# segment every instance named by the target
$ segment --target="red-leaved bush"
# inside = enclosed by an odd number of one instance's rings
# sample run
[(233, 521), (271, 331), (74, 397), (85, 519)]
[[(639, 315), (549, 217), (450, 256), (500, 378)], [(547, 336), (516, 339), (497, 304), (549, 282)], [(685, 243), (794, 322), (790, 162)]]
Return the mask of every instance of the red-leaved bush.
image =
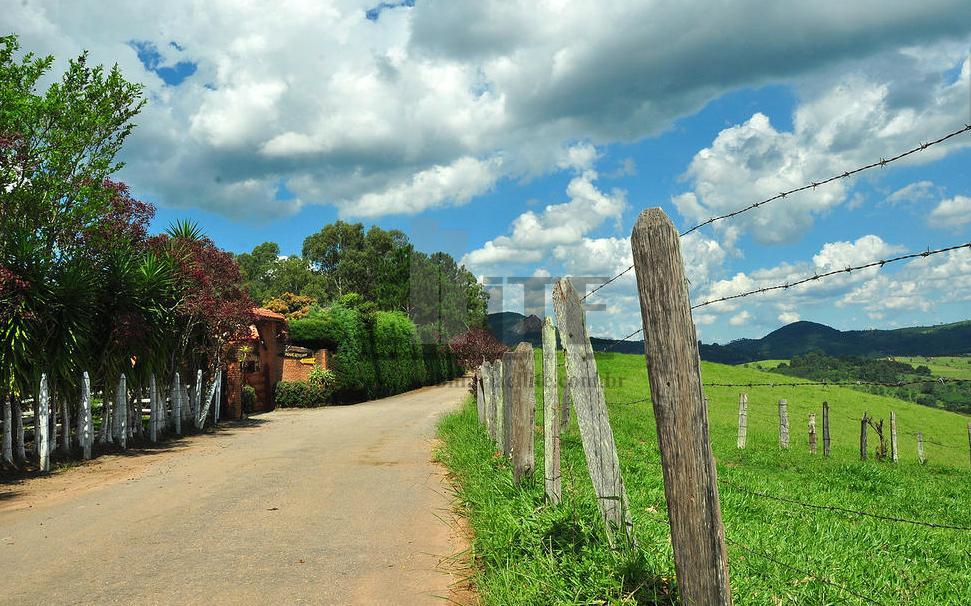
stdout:
[(487, 361), (494, 361), (509, 349), (504, 345), (488, 330), (481, 328), (470, 328), (450, 341), (449, 346), (458, 363), (465, 369), (470, 370)]

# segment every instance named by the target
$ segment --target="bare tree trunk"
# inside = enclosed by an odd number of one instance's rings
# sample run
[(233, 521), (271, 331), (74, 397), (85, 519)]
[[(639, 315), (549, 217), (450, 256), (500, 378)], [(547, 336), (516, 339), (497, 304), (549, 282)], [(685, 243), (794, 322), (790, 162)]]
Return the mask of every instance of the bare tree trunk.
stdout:
[(13, 400), (13, 424), (15, 448), (15, 457), (18, 462), (22, 462), (26, 461), (25, 441), (24, 431), (23, 414), (21, 403), (19, 399)]
[(10, 397), (5, 397), (3, 404), (3, 461), (9, 465), (13, 465), (13, 442), (12, 438), (13, 434), (12, 415)]
[(111, 431), (110, 431), (112, 415), (111, 399), (109, 395), (107, 383), (102, 393), (101, 420), (102, 424), (99, 432), (98, 441), (99, 444), (111, 443)]
[(205, 422), (209, 412), (212, 403), (215, 398), (221, 372), (217, 371), (210, 389), (205, 401), (200, 407), (198, 416), (196, 418), (196, 428), (200, 430), (204, 428)]
[(69, 455), (71, 450), (71, 427), (70, 416), (68, 410), (67, 400), (62, 398), (61, 402), (62, 418), (62, 432), (61, 448), (66, 455)]
[(117, 442), (123, 448), (127, 448), (128, 426), (127, 428), (128, 406), (127, 381), (126, 376), (122, 374), (119, 380), (116, 396), (115, 408), (116, 410), (116, 422), (113, 428)]
[(199, 425), (199, 416), (202, 403), (203, 381), (203, 372), (200, 368), (197, 372), (195, 392), (194, 395), (193, 418), (197, 428), (201, 428)]

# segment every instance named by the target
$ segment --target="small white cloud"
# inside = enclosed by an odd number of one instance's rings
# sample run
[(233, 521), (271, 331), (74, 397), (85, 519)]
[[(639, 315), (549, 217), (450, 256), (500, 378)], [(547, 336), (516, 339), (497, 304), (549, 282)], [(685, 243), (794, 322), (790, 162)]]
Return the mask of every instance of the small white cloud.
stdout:
[(748, 323), (752, 317), (749, 311), (743, 310), (729, 319), (729, 324), (732, 326), (740, 326)]
[(933, 209), (928, 218), (928, 224), (933, 227), (944, 229), (959, 229), (971, 221), (971, 197), (959, 195), (952, 198), (943, 200)]
[(890, 194), (886, 199), (888, 203), (893, 204), (923, 202), (933, 199), (937, 193), (937, 189), (932, 181), (926, 180), (910, 184)]
[(785, 324), (789, 324), (800, 320), (800, 315), (795, 312), (787, 311), (789, 312), (783, 312), (779, 314), (778, 319), (781, 322)]

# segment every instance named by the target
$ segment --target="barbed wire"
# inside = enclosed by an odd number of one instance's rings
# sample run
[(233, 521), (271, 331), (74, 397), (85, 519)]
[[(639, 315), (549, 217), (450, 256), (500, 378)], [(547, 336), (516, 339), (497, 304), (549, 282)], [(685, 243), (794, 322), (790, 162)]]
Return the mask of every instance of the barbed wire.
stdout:
[[(776, 195), (723, 215), (712, 217), (680, 233), (681, 238), (707, 225), (723, 220), (731, 218), (796, 193), (818, 187), (877, 167), (881, 167), (946, 141), (971, 130), (971, 124), (966, 124), (961, 128), (951, 132), (937, 139), (917, 146), (890, 158), (882, 158), (878, 161), (841, 173), (819, 181), (813, 181), (808, 184), (780, 193)], [(580, 300), (581, 302), (585, 300), (591, 295), (613, 282), (631, 270), (635, 266), (631, 265), (619, 273), (585, 294)]]
[(737, 491), (754, 496), (800, 506), (804, 508), (844, 513), (898, 523), (903, 523), (941, 529), (971, 531), (971, 526), (963, 526), (944, 524), (877, 514), (831, 505), (824, 505), (809, 503), (786, 497), (777, 496), (746, 488), (724, 479), (719, 478), (719, 483), (724, 484)]
[(824, 577), (820, 577), (814, 573), (792, 565), (782, 561), (764, 552), (752, 549), (726, 536), (726, 543), (742, 550), (749, 554), (760, 557), (809, 578), (838, 589), (863, 601), (878, 606), (885, 606), (884, 604), (873, 599), (861, 593), (855, 591), (844, 585), (842, 585)]
[(813, 181), (808, 184), (789, 190), (737, 210), (711, 218), (696, 225), (681, 233), (682, 237), (712, 223), (734, 217), (769, 203), (785, 198), (790, 195), (815, 188), (877, 167), (881, 167), (927, 149), (971, 130), (971, 124), (966, 124), (961, 128), (949, 133), (935, 140), (921, 144), (900, 154), (865, 165), (852, 170), (837, 174), (820, 181)]
[(933, 383), (950, 384), (971, 383), (971, 379), (946, 378), (938, 377), (938, 378), (892, 382), (864, 381), (835, 381), (831, 382), (821, 381), (777, 382), (719, 383), (705, 383), (703, 387), (731, 388), (746, 387), (803, 387), (812, 386), (835, 387), (871, 386), (894, 387)]
[[(848, 266), (842, 269), (821, 273), (817, 273), (798, 280), (756, 289), (705, 301), (691, 306), (692, 310), (713, 304), (733, 300), (777, 290), (786, 290), (807, 283), (845, 273), (872, 268), (882, 268), (888, 264), (918, 258), (924, 258), (966, 248), (971, 249), (971, 242), (961, 244), (935, 249), (930, 249), (920, 252), (911, 253), (874, 261), (856, 266)], [(601, 351), (611, 351), (616, 345), (627, 340), (643, 331), (642, 327), (626, 336), (611, 343)]]
[(750, 296), (776, 290), (783, 290), (791, 288), (807, 283), (839, 274), (877, 267), (881, 268), (887, 264), (917, 258), (923, 258), (965, 248), (971, 248), (971, 242), (955, 245), (937, 249), (903, 255), (886, 259), (879, 260), (856, 266), (849, 266), (845, 268), (822, 273), (815, 273), (811, 276), (795, 281), (757, 289), (709, 300), (693, 305), (691, 309), (695, 309), (716, 303)]

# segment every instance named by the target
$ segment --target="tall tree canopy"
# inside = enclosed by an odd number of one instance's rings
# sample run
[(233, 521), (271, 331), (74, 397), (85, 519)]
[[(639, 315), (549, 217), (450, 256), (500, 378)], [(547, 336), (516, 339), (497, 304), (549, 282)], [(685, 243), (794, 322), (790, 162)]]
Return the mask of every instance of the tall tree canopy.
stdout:
[(429, 255), (414, 249), (406, 234), (398, 230), (385, 230), (375, 225), (367, 229), (362, 224), (338, 221), (305, 238), (301, 256), (280, 257), (278, 245), (267, 242), (238, 257), (248, 291), (255, 299), (282, 309), (287, 308), (285, 293), (310, 296), (323, 306), (351, 294), (359, 295), (377, 310), (406, 312), (418, 326), (423, 341), (443, 343), (470, 327), (484, 325), (487, 295), (474, 276), (447, 254), (440, 252)]

